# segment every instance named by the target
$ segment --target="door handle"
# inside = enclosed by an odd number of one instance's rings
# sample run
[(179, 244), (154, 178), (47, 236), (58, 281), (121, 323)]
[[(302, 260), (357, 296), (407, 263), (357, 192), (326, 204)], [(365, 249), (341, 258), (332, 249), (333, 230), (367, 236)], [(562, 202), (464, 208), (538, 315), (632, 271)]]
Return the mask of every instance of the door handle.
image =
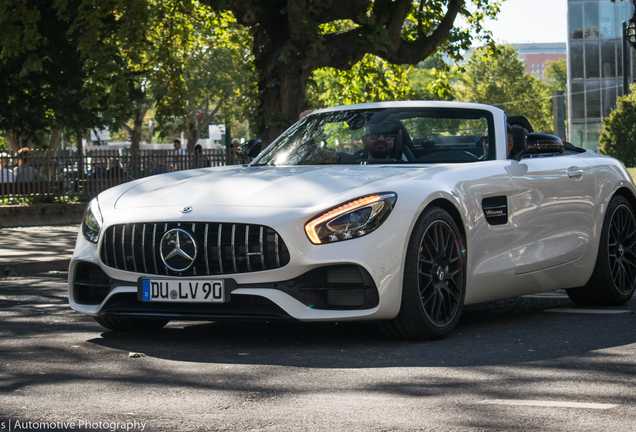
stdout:
[(577, 179), (583, 176), (584, 172), (584, 170), (580, 168), (576, 167), (572, 167), (567, 170), (567, 173), (570, 178), (574, 178)]

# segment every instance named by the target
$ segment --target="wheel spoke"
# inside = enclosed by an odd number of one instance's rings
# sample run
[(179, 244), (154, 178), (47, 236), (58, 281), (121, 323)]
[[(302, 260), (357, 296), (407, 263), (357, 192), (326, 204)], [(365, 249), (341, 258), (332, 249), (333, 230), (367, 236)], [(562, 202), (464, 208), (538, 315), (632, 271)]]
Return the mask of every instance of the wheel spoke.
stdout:
[(456, 302), (460, 301), (459, 300), (459, 293), (456, 293), (451, 290), (449, 286), (446, 286), (443, 290)]

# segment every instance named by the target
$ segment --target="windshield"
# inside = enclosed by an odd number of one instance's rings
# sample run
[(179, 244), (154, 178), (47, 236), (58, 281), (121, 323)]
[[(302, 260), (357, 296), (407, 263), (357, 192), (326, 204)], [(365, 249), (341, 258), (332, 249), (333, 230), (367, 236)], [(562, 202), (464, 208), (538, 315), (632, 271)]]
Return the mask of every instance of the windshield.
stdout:
[(489, 141), (488, 129), (493, 130), (493, 118), (489, 111), (474, 109), (440, 108), (384, 108), (347, 110), (313, 114), (302, 119), (285, 132), (254, 161), (253, 165), (312, 165), (335, 164), (401, 163), (467, 163), (495, 159), (494, 135)]

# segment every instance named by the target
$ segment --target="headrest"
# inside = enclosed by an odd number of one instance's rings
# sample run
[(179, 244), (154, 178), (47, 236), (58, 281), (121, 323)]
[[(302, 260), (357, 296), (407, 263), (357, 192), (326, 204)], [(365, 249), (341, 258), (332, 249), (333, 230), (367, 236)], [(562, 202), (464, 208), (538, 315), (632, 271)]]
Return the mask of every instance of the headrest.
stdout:
[(397, 134), (401, 129), (401, 122), (387, 121), (389, 122), (384, 122), (376, 124), (367, 124), (368, 130), (369, 128), (369, 133), (378, 134), (388, 133)]
[(525, 149), (525, 140), (529, 133), (527, 129), (521, 127), (515, 126), (517, 127), (513, 127), (513, 147), (511, 152), (508, 158), (513, 158), (517, 154)]

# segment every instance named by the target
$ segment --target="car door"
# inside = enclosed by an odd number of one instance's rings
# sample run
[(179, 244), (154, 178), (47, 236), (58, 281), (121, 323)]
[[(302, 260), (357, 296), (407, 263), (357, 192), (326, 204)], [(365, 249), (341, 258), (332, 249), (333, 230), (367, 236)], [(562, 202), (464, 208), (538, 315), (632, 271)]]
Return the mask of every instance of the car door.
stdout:
[(581, 257), (587, 248), (592, 235), (594, 216), (594, 207), (596, 190), (594, 173), (591, 167), (575, 156), (565, 155), (548, 155), (525, 158), (520, 161), (510, 160), (509, 171), (512, 179), (513, 191), (511, 207), (511, 220), (514, 226), (512, 253), (517, 275), (538, 271), (567, 263)]

